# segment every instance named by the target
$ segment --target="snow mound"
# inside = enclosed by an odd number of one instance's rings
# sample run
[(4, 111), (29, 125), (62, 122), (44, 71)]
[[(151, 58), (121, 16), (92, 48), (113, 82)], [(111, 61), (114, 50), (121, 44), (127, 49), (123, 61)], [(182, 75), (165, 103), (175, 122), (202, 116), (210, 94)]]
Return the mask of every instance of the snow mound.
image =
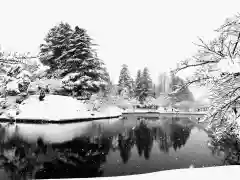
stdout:
[(16, 94), (20, 93), (18, 87), (18, 80), (17, 79), (13, 81), (12, 81), (7, 84), (6, 90), (7, 92), (11, 92)]
[(88, 105), (83, 103), (83, 102), (71, 97), (66, 96), (54, 95), (47, 95), (44, 100), (45, 101), (39, 101), (38, 96), (36, 95), (32, 95), (34, 96), (31, 96), (27, 99), (19, 106), (20, 114), (16, 116), (16, 118), (27, 119), (35, 119), (50, 120), (54, 120), (58, 121), (61, 120), (87, 118), (105, 117), (114, 116), (120, 116), (122, 111), (118, 108), (113, 106), (107, 106), (103, 108), (101, 108), (98, 112), (90, 110), (89, 111)]

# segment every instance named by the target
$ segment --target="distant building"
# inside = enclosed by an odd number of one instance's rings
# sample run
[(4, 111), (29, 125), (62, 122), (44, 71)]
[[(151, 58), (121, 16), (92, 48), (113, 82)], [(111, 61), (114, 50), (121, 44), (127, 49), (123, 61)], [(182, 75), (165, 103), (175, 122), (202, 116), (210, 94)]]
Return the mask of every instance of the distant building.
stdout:
[(195, 111), (199, 111), (202, 112), (203, 111), (204, 112), (209, 110), (209, 107), (207, 106), (203, 106), (195, 108)]
[(211, 100), (206, 96), (201, 96), (203, 97), (197, 98), (199, 99), (195, 101), (195, 108), (194, 106), (195, 111), (208, 111), (211, 104)]

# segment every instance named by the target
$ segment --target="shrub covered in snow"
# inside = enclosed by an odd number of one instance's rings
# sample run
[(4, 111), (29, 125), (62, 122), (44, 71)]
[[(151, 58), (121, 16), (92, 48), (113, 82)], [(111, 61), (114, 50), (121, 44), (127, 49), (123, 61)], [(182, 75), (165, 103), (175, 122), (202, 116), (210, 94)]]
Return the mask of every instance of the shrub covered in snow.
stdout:
[(6, 91), (8, 95), (13, 95), (14, 96), (20, 93), (19, 88), (19, 80), (15, 79), (16, 80), (11, 81), (8, 83), (7, 83), (6, 87)]
[(46, 71), (49, 69), (47, 66), (42, 65), (38, 58), (30, 58), (23, 56), (23, 57), (19, 55), (17, 57), (16, 53), (15, 56), (2, 56), (2, 66), (4, 66), (0, 68), (4, 69), (5, 74), (1, 76), (1, 80), (0, 85), (6, 88), (2, 88), (1, 92), (3, 92), (0, 94), (4, 94), (6, 92), (7, 95), (16, 95), (20, 93), (21, 92), (27, 92), (27, 91), (29, 87), (30, 83), (35, 82), (37, 78), (41, 77), (40, 78), (44, 76)]

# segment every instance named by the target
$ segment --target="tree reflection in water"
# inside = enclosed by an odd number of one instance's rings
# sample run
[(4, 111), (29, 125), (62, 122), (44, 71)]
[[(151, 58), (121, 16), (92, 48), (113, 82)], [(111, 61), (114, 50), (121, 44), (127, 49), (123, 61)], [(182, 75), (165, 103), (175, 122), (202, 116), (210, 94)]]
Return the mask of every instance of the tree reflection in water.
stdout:
[(91, 142), (89, 138), (79, 138), (67, 143), (61, 144), (56, 144), (52, 145), (53, 149), (57, 152), (61, 153), (62, 157), (55, 162), (48, 163), (41, 172), (37, 172), (36, 178), (49, 178), (44, 176), (46, 175), (55, 178), (67, 178), (72, 177), (70, 178), (85, 177), (97, 177), (102, 176), (103, 170), (102, 172), (101, 165), (106, 161), (106, 157), (111, 147), (112, 138), (102, 137), (100, 139), (96, 139), (95, 142)]
[[(175, 151), (185, 145), (193, 125), (182, 125), (180, 121), (172, 121), (166, 120), (165, 125), (148, 126), (150, 122), (156, 122), (156, 120), (149, 120), (145, 121), (142, 121), (134, 129), (130, 128), (126, 129), (123, 133), (117, 134), (110, 136), (104, 136), (104, 133), (96, 137), (79, 137), (67, 142), (59, 143), (45, 144), (40, 138), (36, 143), (31, 143), (24, 140), (17, 136), (13, 136), (7, 140), (2, 140), (0, 150), (2, 162), (2, 167), (8, 172), (12, 179), (57, 178), (74, 178), (95, 177), (99, 177), (103, 175), (102, 165), (106, 162), (109, 152), (115, 150), (119, 151), (123, 163), (126, 163), (130, 160), (132, 148), (136, 146), (139, 156), (143, 156), (147, 161), (150, 157), (153, 146), (153, 141), (158, 142), (159, 146), (159, 150), (168, 153), (170, 148), (176, 149)], [(0, 133), (0, 137), (4, 139), (4, 128)], [(115, 139), (116, 143), (112, 143)]]
[(118, 135), (118, 143), (119, 147), (120, 155), (122, 159), (123, 163), (127, 163), (131, 155), (131, 150), (134, 145), (133, 133), (134, 132), (130, 131), (126, 134), (128, 134), (127, 137), (125, 137), (121, 134)]
[[(124, 147), (123, 144), (123, 140), (124, 138), (122, 134), (119, 135), (119, 147), (121, 156), (124, 163), (126, 163), (129, 158), (131, 152), (131, 148), (133, 147), (132, 143), (135, 143), (140, 158), (143, 154), (145, 159), (149, 159), (153, 145), (153, 141), (157, 141), (159, 144), (159, 150), (168, 153), (170, 148), (172, 147), (176, 150), (179, 149), (186, 144), (187, 140), (190, 135), (191, 130), (194, 126), (191, 124), (187, 126), (176, 124), (174, 120), (173, 123), (167, 123), (166, 126), (170, 128), (170, 132), (166, 132), (162, 127), (155, 127), (149, 128), (147, 124), (147, 121), (141, 121), (139, 125), (134, 130), (130, 130), (132, 136), (130, 136), (131, 140), (130, 141), (129, 136), (124, 142)], [(125, 147), (125, 149), (122, 148)]]
[(90, 138), (78, 138), (73, 140), (69, 142), (58, 144), (46, 144), (40, 139), (35, 143), (30, 144), (17, 137), (15, 137), (6, 142), (1, 141), (1, 158), (3, 161), (2, 166), (9, 175), (9, 178), (13, 180), (18, 179), (49, 178), (63, 178), (96, 177), (102, 176), (101, 164), (106, 161), (106, 157), (111, 147), (111, 138), (107, 138), (103, 137), (99, 139), (94, 142), (90, 142)]
[(142, 121), (138, 127), (136, 127), (134, 132), (135, 132), (136, 145), (138, 150), (139, 156), (141, 156), (143, 151), (145, 159), (149, 159), (153, 144), (153, 135), (151, 129), (148, 128), (146, 124)]
[(188, 127), (182, 127), (180, 126), (175, 124), (171, 124), (172, 134), (171, 132), (170, 137), (172, 144), (173, 148), (176, 152), (177, 149), (179, 149), (186, 144), (188, 137), (189, 139), (191, 129)]
[(165, 152), (163, 153), (168, 153), (169, 151), (170, 146), (171, 148), (171, 142), (169, 142), (169, 139), (166, 133), (160, 128), (159, 129), (159, 150)]
[(224, 152), (224, 156), (223, 165), (240, 165), (240, 144), (239, 140), (236, 139), (236, 137), (230, 137), (232, 138), (227, 138), (223, 139), (220, 141), (216, 141), (215, 139), (211, 139), (211, 140), (208, 144), (208, 146), (211, 150), (213, 155), (216, 156), (220, 156), (222, 152), (223, 154)]

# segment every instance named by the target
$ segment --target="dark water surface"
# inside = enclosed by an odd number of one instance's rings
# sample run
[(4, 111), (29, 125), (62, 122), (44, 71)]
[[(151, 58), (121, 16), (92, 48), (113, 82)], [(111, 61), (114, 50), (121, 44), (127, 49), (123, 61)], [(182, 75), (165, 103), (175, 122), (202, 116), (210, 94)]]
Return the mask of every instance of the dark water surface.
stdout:
[(185, 117), (176, 118), (176, 117), (141, 118), (133, 115), (129, 115), (122, 119), (102, 120), (72, 124), (60, 124), (44, 125), (22, 124), (6, 126), (4, 123), (0, 131), (0, 179), (54, 178), (73, 178), (90, 177), (115, 176), (137, 174), (182, 168), (188, 168), (192, 165), (195, 167), (201, 167), (218, 166), (230, 164), (235, 164), (226, 162), (226, 153), (222, 147), (210, 145), (210, 138), (200, 125), (196, 123), (196, 117), (191, 118)]

